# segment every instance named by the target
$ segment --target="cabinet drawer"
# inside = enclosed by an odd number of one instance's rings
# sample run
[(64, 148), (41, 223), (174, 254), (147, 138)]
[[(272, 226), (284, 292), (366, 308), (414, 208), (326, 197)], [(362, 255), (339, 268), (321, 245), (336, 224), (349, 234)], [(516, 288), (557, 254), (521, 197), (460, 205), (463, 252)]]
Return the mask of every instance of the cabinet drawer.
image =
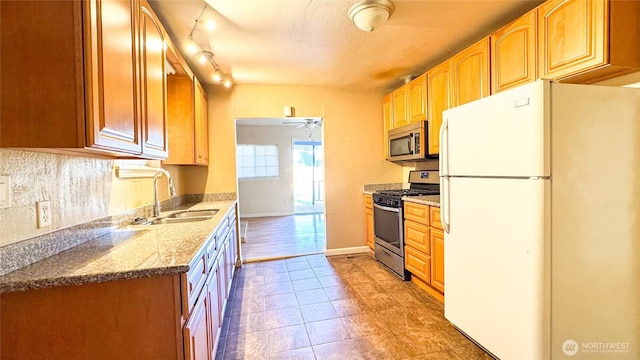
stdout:
[(429, 206), (410, 202), (406, 201), (408, 202), (404, 202), (404, 218), (408, 220), (414, 221), (429, 226), (429, 214), (428, 212)]
[(418, 277), (427, 283), (430, 283), (431, 275), (431, 260), (429, 256), (415, 249), (410, 246), (405, 246), (405, 268), (414, 276)]
[(372, 202), (372, 195), (368, 194), (366, 194), (364, 195), (364, 199), (365, 207), (367, 208), (371, 208), (373, 207)]
[(425, 253), (426, 255), (430, 255), (430, 240), (429, 228), (425, 225), (411, 221), (404, 221), (404, 232), (405, 244), (410, 246)]
[(441, 221), (441, 211), (439, 207), (430, 207), (430, 219), (431, 227), (443, 230), (443, 227)]
[(198, 298), (200, 292), (206, 281), (206, 271), (205, 260), (206, 256), (203, 252), (190, 264), (190, 270), (186, 273), (181, 275), (181, 291), (183, 299), (182, 303), (183, 309), (183, 313), (185, 316), (191, 312)]

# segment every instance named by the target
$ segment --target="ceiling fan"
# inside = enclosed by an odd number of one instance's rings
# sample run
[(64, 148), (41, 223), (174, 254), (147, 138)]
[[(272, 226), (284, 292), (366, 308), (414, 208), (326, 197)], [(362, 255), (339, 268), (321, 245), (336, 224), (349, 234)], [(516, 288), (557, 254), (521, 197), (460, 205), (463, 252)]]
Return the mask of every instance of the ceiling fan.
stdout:
[(297, 119), (294, 119), (281, 122), (286, 125), (292, 125), (297, 124), (296, 128), (299, 128), (304, 127), (308, 130), (311, 131), (317, 126), (321, 126), (322, 124), (322, 119), (320, 118), (301, 118)]

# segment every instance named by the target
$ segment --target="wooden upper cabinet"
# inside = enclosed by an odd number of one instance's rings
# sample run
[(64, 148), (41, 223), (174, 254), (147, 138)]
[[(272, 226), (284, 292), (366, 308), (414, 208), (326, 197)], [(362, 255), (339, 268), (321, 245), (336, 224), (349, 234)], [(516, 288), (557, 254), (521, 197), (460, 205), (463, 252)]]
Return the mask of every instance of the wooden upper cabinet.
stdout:
[(167, 104), (169, 136), (168, 134), (169, 146), (168, 158), (162, 164), (187, 165), (208, 165), (208, 141), (207, 98), (203, 88), (196, 78), (191, 72), (179, 52), (174, 48), (173, 43), (168, 42), (167, 59), (176, 70), (175, 74), (167, 75)]
[(393, 100), (392, 92), (383, 98), (383, 138), (384, 158), (388, 159), (389, 156), (388, 151), (389, 151), (388, 146), (388, 131), (393, 128), (393, 105), (392, 98)]
[(527, 83), (535, 81), (537, 77), (537, 9), (534, 9), (491, 35), (491, 89), (492, 93), (496, 93)]
[(140, 33), (141, 69), (142, 99), (141, 103), (143, 126), (143, 153), (163, 158), (167, 157), (167, 125), (166, 102), (166, 75), (165, 66), (166, 60), (165, 33), (162, 26), (146, 0), (142, 0), (140, 8)]
[(138, 96), (136, 66), (137, 52), (135, 48), (137, 43), (136, 38), (137, 8), (131, 0), (103, 0), (83, 2), (85, 9), (85, 32), (86, 84), (91, 95), (88, 99), (87, 114), (87, 146), (109, 150), (129, 152), (133, 154), (142, 153), (141, 132), (138, 110), (136, 105)]
[(394, 117), (393, 128), (404, 126), (409, 124), (410, 119), (408, 114), (407, 103), (408, 103), (407, 98), (409, 95), (408, 85), (406, 84), (396, 90), (392, 93), (393, 99), (393, 113)]
[(451, 76), (452, 82), (451, 86), (452, 92), (452, 100), (451, 107), (455, 107), (490, 95), (489, 64), (489, 38), (485, 38), (451, 58)]
[[(0, 2), (1, 25), (2, 80), (1, 84), (0, 147), (36, 148), (113, 157), (164, 158), (166, 148), (164, 123), (164, 45), (153, 44), (164, 39), (165, 33), (148, 5), (142, 10), (139, 0), (92, 0), (88, 1), (34, 1)], [(38, 49), (38, 62), (46, 65), (46, 71), (40, 71), (24, 60), (33, 56), (33, 49)], [(56, 22), (50, 22), (51, 14), (56, 14)]]
[(195, 142), (194, 87), (192, 77), (185, 74), (171, 74), (167, 76), (167, 91), (168, 133), (169, 150), (167, 159), (162, 164), (187, 165), (195, 164)]
[(568, 82), (583, 83), (593, 82), (635, 71), (640, 67), (640, 47), (633, 45), (638, 43), (640, 35), (638, 31), (640, 27), (640, 1), (576, 0), (550, 0), (539, 6), (538, 32), (540, 77), (548, 79), (560, 79)]
[(450, 61), (447, 61), (433, 68), (427, 72), (427, 102), (428, 124), (429, 154), (439, 154), (439, 133), (442, 122), (442, 111), (449, 109), (451, 102), (451, 93), (450, 80), (451, 76)]
[(195, 164), (200, 165), (208, 165), (209, 159), (208, 132), (208, 105), (207, 96), (202, 86), (194, 76), (195, 109), (194, 107), (195, 119)]
[(427, 93), (426, 85), (426, 73), (425, 73), (413, 79), (408, 85), (409, 93), (408, 100), (409, 98), (409, 105), (408, 105), (410, 117), (410, 122), (425, 121), (427, 116), (426, 109)]

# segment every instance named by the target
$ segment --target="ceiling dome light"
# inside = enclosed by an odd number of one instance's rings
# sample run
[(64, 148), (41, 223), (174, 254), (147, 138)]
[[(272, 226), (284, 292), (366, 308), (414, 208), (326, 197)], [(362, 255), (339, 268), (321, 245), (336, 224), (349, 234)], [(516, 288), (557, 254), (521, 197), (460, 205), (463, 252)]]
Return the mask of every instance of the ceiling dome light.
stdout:
[(370, 32), (374, 30), (388, 20), (395, 10), (395, 5), (389, 0), (363, 0), (351, 7), (348, 13), (348, 16), (359, 29)]

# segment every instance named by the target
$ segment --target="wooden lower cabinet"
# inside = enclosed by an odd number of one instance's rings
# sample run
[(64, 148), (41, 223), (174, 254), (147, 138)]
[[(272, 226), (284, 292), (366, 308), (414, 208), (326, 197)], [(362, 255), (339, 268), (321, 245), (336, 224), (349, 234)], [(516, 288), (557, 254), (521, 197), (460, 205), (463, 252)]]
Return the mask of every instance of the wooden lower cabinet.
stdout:
[(211, 345), (209, 333), (210, 334), (209, 328), (211, 327), (210, 313), (211, 307), (209, 296), (203, 296), (196, 305), (188, 321), (183, 330), (184, 334), (185, 356), (185, 360), (209, 360)]
[(433, 228), (430, 233), (430, 241), (432, 258), (431, 269), (431, 286), (444, 293), (444, 232), (441, 230)]
[(219, 342), (223, 316), (222, 318), (221, 306), (223, 303), (219, 293), (218, 281), (219, 275), (217, 270), (217, 266), (214, 265), (210, 274), (207, 286), (207, 296), (210, 305), (208, 310), (210, 337), (210, 344), (209, 348), (210, 354), (210, 359), (215, 359), (215, 356)]
[(57, 360), (80, 359), (105, 360), (124, 359), (185, 360), (213, 360), (217, 351), (224, 312), (235, 267), (234, 255), (238, 252), (230, 248), (237, 246), (236, 231), (228, 231), (228, 227), (236, 229), (236, 210), (234, 206), (228, 216), (228, 220), (224, 220), (208, 241), (215, 242), (220, 228), (226, 225), (226, 241), (210, 255), (205, 254), (211, 248), (210, 243), (204, 244), (202, 252), (193, 258), (188, 273), (89, 284), (76, 286), (62, 286), (36, 290), (0, 293), (0, 359), (5, 360), (42, 359)]
[(365, 206), (366, 240), (367, 246), (373, 250), (374, 248), (374, 240), (375, 236), (374, 233), (373, 210), (372, 199), (372, 195), (368, 194), (364, 195)]
[(440, 208), (406, 201), (404, 205), (405, 218), (404, 223), (405, 255), (405, 267), (412, 275), (411, 280), (428, 293), (440, 301), (444, 301), (444, 235), (440, 219)]
[(405, 267), (408, 271), (412, 273), (412, 277), (416, 276), (422, 279), (431, 279), (431, 257), (428, 255), (409, 246), (405, 248)]

